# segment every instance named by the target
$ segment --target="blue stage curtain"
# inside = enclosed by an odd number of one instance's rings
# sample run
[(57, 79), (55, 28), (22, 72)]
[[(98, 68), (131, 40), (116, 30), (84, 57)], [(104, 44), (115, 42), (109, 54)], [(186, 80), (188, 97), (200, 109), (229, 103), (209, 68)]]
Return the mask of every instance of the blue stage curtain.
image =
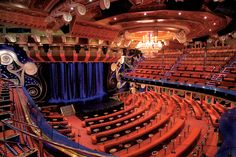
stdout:
[(49, 101), (50, 102), (55, 103), (62, 102), (66, 103), (73, 102), (90, 99), (93, 98), (101, 97), (104, 95), (103, 82), (103, 63), (51, 63), (50, 66), (50, 85), (51, 95)]

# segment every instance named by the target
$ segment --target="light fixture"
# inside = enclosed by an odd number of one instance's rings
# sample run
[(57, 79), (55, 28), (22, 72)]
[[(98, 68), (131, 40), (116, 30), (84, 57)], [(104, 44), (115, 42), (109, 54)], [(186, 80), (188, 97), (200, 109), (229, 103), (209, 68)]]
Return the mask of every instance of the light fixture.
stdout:
[(216, 25), (215, 21), (213, 24), (214, 25)]
[(148, 14), (145, 12), (144, 15), (145, 16)]
[(89, 2), (92, 2), (94, 0), (89, 0)]
[(115, 18), (114, 16), (114, 20), (117, 20), (116, 16)]
[(178, 15), (182, 15), (181, 11), (180, 13), (179, 11)]
[(207, 16), (204, 16), (205, 21), (207, 18)]
[[(142, 41), (139, 42), (136, 47), (137, 48), (144, 52), (155, 52), (159, 51), (162, 47), (163, 46), (163, 42), (162, 41), (158, 41), (157, 38), (157, 36), (152, 34), (150, 31), (149, 33), (145, 35), (142, 37)], [(155, 33), (153, 34), (157, 34), (159, 33)]]
[(224, 2), (224, 0), (212, 0), (215, 2)]
[(153, 20), (139, 20), (135, 22), (139, 23), (151, 23), (155, 21)]
[(63, 15), (62, 16), (64, 21), (68, 23), (71, 22), (72, 18), (72, 15), (69, 13), (63, 13)]
[(158, 22), (163, 22), (165, 20), (163, 19), (157, 19)]
[(103, 10), (111, 8), (110, 7), (110, 0), (100, 0), (100, 8)]
[(77, 14), (81, 15), (85, 15), (87, 10), (86, 9), (85, 5), (81, 4), (77, 4), (76, 9), (77, 10), (75, 10)]
[(34, 42), (40, 43), (41, 41), (41, 39), (40, 35), (37, 35), (35, 34), (30, 36), (36, 41)]
[(8, 34), (4, 36), (9, 40), (7, 41), (14, 43), (18, 40), (17, 39), (15, 34)]
[(210, 32), (213, 30), (209, 29)]

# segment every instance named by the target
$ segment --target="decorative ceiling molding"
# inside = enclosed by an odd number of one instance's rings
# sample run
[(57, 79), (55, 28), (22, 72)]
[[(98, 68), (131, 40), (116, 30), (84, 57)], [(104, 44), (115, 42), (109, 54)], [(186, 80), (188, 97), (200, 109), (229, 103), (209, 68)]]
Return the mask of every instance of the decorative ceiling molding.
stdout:
[(230, 18), (216, 15), (210, 12), (198, 11), (199, 12), (193, 11), (186, 11), (164, 10), (155, 10), (157, 11), (139, 12), (131, 12), (120, 14), (114, 17), (110, 17), (102, 20), (96, 21), (99, 23), (103, 23), (107, 25), (111, 25), (115, 28), (119, 28), (123, 31), (128, 30), (131, 32), (138, 30), (146, 31), (144, 30), (146, 29), (150, 30), (151, 28), (156, 29), (163, 29), (169, 31), (175, 32), (179, 32), (180, 30), (184, 30), (188, 39), (190, 39), (207, 35), (213, 34), (227, 26), (231, 20)]

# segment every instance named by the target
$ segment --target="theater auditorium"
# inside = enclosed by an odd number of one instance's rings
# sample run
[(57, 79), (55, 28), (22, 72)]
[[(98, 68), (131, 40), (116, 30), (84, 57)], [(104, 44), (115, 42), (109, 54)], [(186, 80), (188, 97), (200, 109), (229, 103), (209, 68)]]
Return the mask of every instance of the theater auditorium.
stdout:
[(236, 0), (0, 0), (0, 157), (7, 157), (236, 157), (236, 5)]

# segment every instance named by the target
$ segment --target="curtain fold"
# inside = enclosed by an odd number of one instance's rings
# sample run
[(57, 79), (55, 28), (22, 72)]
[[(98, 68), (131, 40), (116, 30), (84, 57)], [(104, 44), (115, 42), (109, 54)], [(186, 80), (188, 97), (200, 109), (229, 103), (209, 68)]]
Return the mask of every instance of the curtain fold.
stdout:
[(90, 99), (101, 96), (101, 98), (104, 94), (103, 83), (103, 63), (51, 63), (50, 66), (50, 87), (51, 91), (50, 95), (49, 102), (55, 103), (62, 102), (66, 103), (73, 102)]

